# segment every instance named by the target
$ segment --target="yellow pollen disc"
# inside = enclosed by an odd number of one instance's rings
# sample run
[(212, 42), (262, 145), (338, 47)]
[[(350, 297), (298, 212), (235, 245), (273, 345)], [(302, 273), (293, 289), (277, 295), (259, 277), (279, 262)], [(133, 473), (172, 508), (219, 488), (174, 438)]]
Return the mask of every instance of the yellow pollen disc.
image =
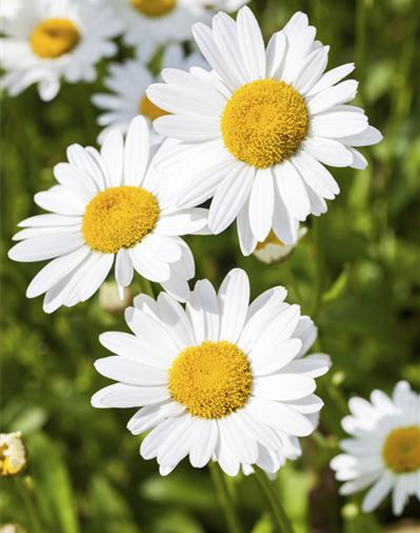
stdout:
[(221, 129), (224, 143), (229, 152), (236, 158), (256, 168), (262, 169), (278, 164), (292, 155), (298, 148), (300, 144), (307, 134), (309, 121), (306, 107), (303, 97), (292, 87), (281, 81), (268, 79), (251, 82), (244, 85), (234, 92), (225, 107), (221, 121)]
[(153, 121), (154, 120), (162, 116), (169, 114), (169, 113), (157, 106), (148, 98), (145, 93), (139, 103), (138, 109), (141, 114)]
[(397, 474), (407, 473), (416, 471), (420, 469), (420, 426), (408, 426), (410, 427), (399, 428), (392, 431), (388, 436), (384, 444), (382, 452), (383, 458), (386, 465), (391, 471)]
[(278, 246), (284, 246), (284, 243), (279, 239), (278, 238), (272, 230), (271, 230), (269, 234), (266, 239), (262, 242), (258, 242), (256, 248), (258, 250), (264, 249), (268, 244), (274, 244)]
[(132, 186), (120, 186), (107, 189), (101, 192), (91, 200), (87, 207), (83, 218), (82, 231), (85, 241), (93, 250), (105, 253), (115, 253), (122, 248), (130, 248), (134, 246), (153, 230), (159, 216), (159, 206), (155, 197), (149, 192), (141, 188)]
[(252, 375), (249, 362), (245, 354), (235, 345), (226, 341), (215, 342), (207, 341), (198, 346), (188, 347), (176, 357), (169, 370), (169, 390), (173, 399), (186, 406), (187, 410), (191, 415), (207, 419), (217, 419), (226, 416), (244, 406), (251, 392), (252, 382)]
[(163, 16), (171, 12), (175, 8), (177, 0), (131, 0), (134, 7), (144, 15), (155, 18)]
[(64, 19), (49, 19), (36, 26), (30, 39), (30, 42), (33, 52), (41, 58), (50, 59), (57, 58), (72, 51), (78, 44), (80, 40), (80, 33), (74, 24), (70, 20)]

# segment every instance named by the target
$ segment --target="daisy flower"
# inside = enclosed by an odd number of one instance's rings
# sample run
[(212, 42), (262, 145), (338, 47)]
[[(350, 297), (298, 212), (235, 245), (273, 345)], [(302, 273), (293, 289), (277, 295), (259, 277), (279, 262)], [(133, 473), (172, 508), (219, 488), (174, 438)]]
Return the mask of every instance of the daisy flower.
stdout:
[[(92, 102), (104, 112), (96, 120), (100, 126), (104, 127), (98, 139), (101, 144), (110, 129), (117, 128), (125, 135), (132, 119), (140, 113), (149, 121), (152, 143), (160, 142), (162, 139), (151, 126), (153, 121), (160, 116), (168, 113), (153, 104), (148, 98), (145, 92), (147, 88), (155, 79), (142, 59), (133, 59), (120, 64), (111, 64), (103, 85), (114, 94), (105, 93), (93, 95)], [(200, 54), (194, 53), (185, 58), (182, 46), (178, 44), (171, 44), (165, 50), (162, 61), (163, 67), (174, 67), (187, 69), (194, 64), (201, 64), (203, 60)]]
[(203, 1), (199, 0), (113, 0), (116, 15), (121, 21), (124, 28), (123, 39), (126, 45), (135, 47), (140, 58), (144, 61), (150, 60), (157, 48), (170, 42), (183, 42), (191, 39), (191, 27), (195, 22), (207, 20), (209, 15)]
[(25, 8), (3, 22), (2, 32), (7, 36), (1, 40), (3, 68), (6, 72), (2, 79), (3, 86), (11, 96), (16, 96), (32, 84), (38, 84), (39, 95), (43, 101), (51, 101), (59, 92), (61, 79), (73, 84), (80, 81), (93, 82), (96, 78), (95, 64), (103, 57), (110, 57), (116, 53), (116, 45), (110, 40), (120, 31), (120, 25), (113, 16), (112, 11), (100, 2), (94, 3), (80, 0), (40, 0), (36, 2), (25, 2)]
[(331, 466), (336, 472), (336, 479), (345, 482), (340, 489), (341, 494), (348, 495), (371, 487), (364, 498), (362, 506), (364, 512), (372, 512), (392, 491), (392, 508), (395, 515), (401, 514), (411, 494), (420, 499), (420, 395), (412, 391), (408, 383), (402, 380), (395, 387), (391, 398), (379, 390), (372, 391), (370, 401), (356, 397), (351, 399), (349, 403), (351, 414), (343, 419), (342, 426), (351, 437), (340, 442), (340, 446), (344, 453), (332, 459)]
[(188, 280), (194, 276), (194, 260), (190, 249), (179, 236), (199, 232), (205, 228), (207, 211), (203, 209), (177, 210), (173, 196), (166, 194), (165, 184), (154, 170), (150, 152), (148, 127), (144, 117), (136, 117), (131, 124), (124, 144), (122, 134), (114, 129), (105, 140), (100, 153), (92, 147), (70, 146), (67, 151), (68, 163), (60, 163), (53, 170), (59, 184), (34, 196), (36, 204), (52, 213), (30, 217), (19, 224), (23, 229), (13, 239), (20, 241), (9, 252), (10, 259), (26, 262), (54, 259), (40, 271), (27, 288), (27, 297), (32, 298), (45, 293), (44, 310), (49, 314), (62, 305), (70, 307), (91, 297), (105, 280), (115, 261), (115, 279), (121, 291), (132, 282), (134, 270), (149, 281), (161, 283), (168, 292), (183, 301), (189, 294)]
[(243, 7), (238, 14), (236, 22), (223, 12), (214, 16), (211, 29), (202, 23), (194, 25), (193, 32), (196, 42), (213, 70), (211, 74), (195, 68), (190, 73), (168, 68), (161, 73), (165, 83), (152, 85), (146, 92), (152, 101), (170, 114), (157, 119), (154, 125), (159, 134), (176, 139), (178, 143), (169, 142), (162, 153), (163, 159), (159, 164), (163, 172), (177, 173), (176, 185), (185, 184), (185, 192), (179, 205), (193, 206), (213, 197), (209, 213), (209, 227), (214, 234), (220, 233), (236, 219), (242, 252), (246, 255), (252, 253), (258, 242), (264, 241), (272, 229), (278, 238), (286, 244), (294, 244), (298, 238), (299, 221), (304, 221), (310, 213), (319, 215), (327, 210), (325, 199), (333, 199), (339, 192), (338, 185), (324, 164), (341, 167), (365, 168), (367, 160), (353, 147), (378, 143), (382, 137), (378, 130), (370, 126), (362, 109), (346, 105), (356, 94), (357, 84), (355, 80), (340, 81), (354, 69), (353, 63), (341, 66), (324, 74), (328, 59), (328, 48), (315, 40), (315, 28), (308, 25), (307, 15), (296, 13), (281, 32), (274, 33), (266, 49), (257, 21), (249, 8)]
[(264, 241), (258, 243), (253, 253), (256, 258), (262, 262), (268, 264), (277, 263), (283, 260), (292, 253), (302, 238), (307, 234), (307, 227), (303, 227), (299, 229), (298, 242), (292, 245), (287, 245), (280, 241), (272, 230)]
[(316, 329), (309, 317), (301, 316), (299, 306), (285, 304), (286, 290), (280, 286), (264, 293), (250, 304), (250, 289), (248, 277), (243, 270), (234, 269), (225, 277), (218, 294), (208, 280), (198, 281), (184, 308), (166, 293), (161, 293), (156, 301), (142, 294), (134, 300), (134, 307), (126, 310), (126, 320), (133, 334), (114, 332), (103, 333), (100, 342), (115, 355), (95, 361), (95, 366), (99, 373), (118, 382), (99, 391), (92, 398), (93, 406), (101, 408), (118, 408), (141, 407), (128, 423), (128, 429), (135, 435), (151, 430), (141, 443), (140, 453), (144, 459), (156, 458), (162, 475), (169, 474), (186, 455), (194, 467), (203, 467), (213, 458), (228, 475), (235, 476), (241, 467), (257, 465), (268, 472), (276, 472), (284, 462), (287, 446), (296, 444), (297, 438), (311, 434), (323, 403), (314, 393), (316, 387), (315, 378), (328, 371), (329, 358), (321, 353), (303, 357), (316, 338)]
[(12, 433), (0, 434), (0, 476), (11, 476), (19, 474), (26, 466), (27, 462), (26, 455), (26, 450), (22, 440), (22, 436), (20, 432), (14, 432)]

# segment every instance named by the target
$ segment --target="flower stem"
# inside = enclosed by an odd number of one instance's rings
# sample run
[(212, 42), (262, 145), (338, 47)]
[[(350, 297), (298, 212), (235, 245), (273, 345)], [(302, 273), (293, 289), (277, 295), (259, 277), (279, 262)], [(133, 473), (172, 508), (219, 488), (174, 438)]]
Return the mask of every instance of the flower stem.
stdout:
[(258, 468), (259, 467), (254, 466), (255, 476), (267, 500), (273, 516), (278, 533), (293, 533), (293, 527), (281, 504), (280, 499), (271, 482), (263, 471)]
[(223, 509), (229, 533), (244, 533), (241, 525), (227, 485), (226, 479), (218, 464), (215, 462), (210, 462), (209, 466), (212, 479), (220, 505)]
[(45, 532), (45, 530), (40, 523), (39, 518), (31, 497), (26, 486), (25, 485), (23, 480), (20, 476), (16, 476), (14, 479), (16, 490), (19, 495), (21, 499), (27, 514), (28, 519), (31, 523), (33, 533), (40, 533)]

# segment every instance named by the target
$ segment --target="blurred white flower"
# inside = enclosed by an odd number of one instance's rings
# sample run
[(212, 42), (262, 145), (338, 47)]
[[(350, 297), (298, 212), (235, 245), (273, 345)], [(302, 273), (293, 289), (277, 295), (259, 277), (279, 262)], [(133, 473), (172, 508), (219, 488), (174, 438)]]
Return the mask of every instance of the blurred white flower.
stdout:
[(179, 236), (199, 232), (206, 229), (207, 209), (180, 210), (175, 206), (177, 197), (166, 194), (166, 183), (153, 168), (152, 153), (149, 142), (149, 129), (145, 119), (139, 115), (132, 121), (124, 144), (122, 133), (116, 130), (110, 131), (99, 152), (91, 147), (84, 148), (76, 144), (69, 147), (67, 153), (69, 162), (56, 165), (53, 172), (59, 184), (35, 196), (35, 203), (52, 213), (32, 217), (18, 224), (24, 229), (13, 237), (19, 242), (8, 252), (11, 259), (24, 262), (51, 260), (34, 278), (27, 289), (27, 297), (32, 298), (45, 293), (44, 310), (50, 314), (62, 305), (70, 307), (88, 299), (98, 290), (115, 264), (115, 278), (121, 292), (131, 283), (135, 271), (148, 280), (160, 283), (170, 293), (181, 300), (187, 299), (189, 294), (188, 280), (194, 276), (194, 259), (189, 247)]
[[(112, 93), (93, 94), (92, 102), (104, 112), (98, 116), (98, 124), (104, 128), (100, 134), (98, 140), (101, 144), (111, 128), (117, 128), (125, 135), (131, 121), (136, 115), (141, 114), (147, 119), (150, 129), (152, 143), (160, 142), (162, 138), (156, 133), (152, 126), (153, 120), (167, 113), (150, 102), (145, 91), (150, 84), (155, 80), (144, 61), (140, 59), (133, 59), (120, 64), (111, 64), (103, 85)], [(204, 64), (204, 60), (198, 52), (185, 57), (181, 44), (171, 44), (165, 50), (162, 61), (162, 66), (166, 68), (170, 67), (187, 69), (194, 64)]]
[(296, 13), (281, 32), (274, 33), (266, 49), (258, 22), (248, 7), (242, 7), (236, 21), (221, 12), (213, 18), (212, 28), (200, 23), (193, 26), (193, 34), (201, 51), (214, 71), (210, 73), (194, 68), (189, 73), (172, 69), (161, 72), (165, 83), (153, 84), (146, 93), (155, 104), (170, 113), (157, 119), (153, 125), (160, 135), (172, 138), (161, 153), (160, 170), (173, 176), (173, 186), (180, 191), (180, 206), (191, 207), (213, 197), (209, 212), (209, 228), (218, 235), (236, 219), (241, 249), (244, 255), (252, 254), (258, 242), (264, 241), (272, 229), (282, 243), (293, 244), (298, 240), (299, 222), (305, 220), (309, 214), (319, 215), (327, 210), (326, 199), (332, 199), (340, 192), (337, 183), (324, 164), (341, 167), (365, 168), (367, 161), (353, 146), (362, 146), (378, 143), (382, 137), (379, 131), (372, 127), (362, 109), (346, 104), (356, 96), (357, 86), (356, 80), (341, 81), (354, 69), (354, 64), (348, 64), (324, 73), (327, 65), (329, 48), (314, 40), (316, 32), (303, 13)]
[(0, 18), (3, 19), (7, 19), (15, 17), (21, 7), (21, 0), (1, 0), (0, 5)]
[(262, 262), (269, 264), (279, 262), (289, 256), (297, 246), (299, 242), (307, 232), (307, 227), (301, 227), (299, 231), (299, 237), (297, 243), (290, 245), (286, 245), (279, 240), (273, 231), (271, 231), (265, 241), (258, 243), (253, 253), (254, 256)]
[(25, 467), (27, 463), (26, 454), (26, 450), (22, 440), (22, 436), (20, 432), (14, 432), (12, 433), (4, 433), (0, 434), (0, 476), (11, 476), (19, 474)]
[(126, 309), (130, 305), (132, 301), (132, 294), (129, 288), (125, 291), (122, 299), (118, 285), (114, 282), (106, 282), (99, 288), (99, 304), (102, 309), (103, 310), (111, 314), (116, 314), (120, 313)]
[(340, 494), (349, 495), (371, 486), (364, 499), (362, 507), (365, 512), (372, 512), (392, 491), (392, 506), (394, 515), (400, 515), (411, 494), (420, 500), (420, 395), (412, 391), (408, 383), (401, 380), (395, 387), (391, 398), (378, 389), (372, 392), (370, 401), (357, 397), (351, 399), (349, 403), (351, 415), (344, 418), (342, 422), (343, 429), (352, 437), (341, 441), (340, 446), (345, 453), (339, 455), (332, 460), (331, 466), (336, 472), (336, 479), (345, 482), (340, 489)]
[(173, 42), (183, 42), (191, 39), (191, 27), (195, 22), (208, 20), (210, 15), (201, 0), (111, 0), (115, 10), (115, 16), (121, 20), (124, 28), (123, 39), (126, 44), (136, 48), (138, 56), (144, 61), (149, 61), (158, 47)]
[(119, 408), (142, 407), (128, 423), (128, 428), (135, 436), (151, 430), (141, 443), (140, 453), (144, 459), (156, 458), (162, 475), (168, 475), (187, 455), (193, 467), (202, 468), (211, 460), (217, 461), (228, 475), (235, 476), (241, 467), (248, 469), (255, 464), (269, 473), (274, 473), (283, 465), (287, 457), (297, 457), (300, 452), (298, 438), (311, 434), (316, 426), (323, 403), (314, 393), (316, 386), (315, 379), (329, 371), (330, 358), (323, 354), (305, 355), (315, 340), (317, 332), (311, 319), (301, 315), (299, 306), (285, 304), (286, 290), (282, 287), (276, 287), (264, 293), (251, 303), (249, 280), (244, 270), (234, 269), (226, 277), (217, 293), (208, 280), (198, 281), (184, 308), (166, 293), (161, 293), (156, 302), (143, 294), (134, 299), (134, 307), (126, 310), (126, 320), (133, 334), (110, 332), (101, 335), (100, 342), (115, 355), (97, 360), (95, 366), (99, 373), (118, 382), (99, 391), (92, 397), (92, 404), (99, 408)]
[(0, 43), (2, 51), (2, 66), (6, 72), (2, 78), (2, 85), (11, 96), (16, 96), (32, 84), (37, 84), (41, 99), (47, 101), (52, 100), (59, 92), (61, 79), (73, 84), (80, 81), (91, 82), (96, 79), (95, 65), (101, 58), (113, 56), (117, 49), (111, 39), (119, 33), (120, 24), (114, 17), (111, 9), (101, 2), (94, 3), (81, 0), (38, 0), (34, 2), (25, 2), (25, 8), (3, 22), (2, 31), (5, 36)]

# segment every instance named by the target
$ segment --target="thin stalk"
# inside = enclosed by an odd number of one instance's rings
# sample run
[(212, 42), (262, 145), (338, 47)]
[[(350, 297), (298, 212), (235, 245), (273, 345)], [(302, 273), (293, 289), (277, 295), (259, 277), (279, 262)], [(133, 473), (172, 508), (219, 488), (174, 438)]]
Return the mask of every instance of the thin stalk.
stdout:
[(279, 495), (275, 490), (271, 482), (263, 471), (254, 466), (255, 476), (267, 500), (273, 516), (275, 525), (278, 533), (294, 533), (293, 527), (281, 504)]
[(25, 486), (22, 478), (17, 475), (14, 479), (16, 489), (22, 501), (28, 517), (31, 524), (32, 531), (35, 533), (45, 533), (45, 528), (41, 524), (34, 505), (30, 493), (29, 495), (28, 490)]
[(225, 476), (216, 462), (210, 462), (209, 466), (212, 479), (219, 502), (223, 510), (228, 529), (228, 533), (244, 533), (240, 523), (238, 515), (234, 505), (232, 499), (226, 480)]

